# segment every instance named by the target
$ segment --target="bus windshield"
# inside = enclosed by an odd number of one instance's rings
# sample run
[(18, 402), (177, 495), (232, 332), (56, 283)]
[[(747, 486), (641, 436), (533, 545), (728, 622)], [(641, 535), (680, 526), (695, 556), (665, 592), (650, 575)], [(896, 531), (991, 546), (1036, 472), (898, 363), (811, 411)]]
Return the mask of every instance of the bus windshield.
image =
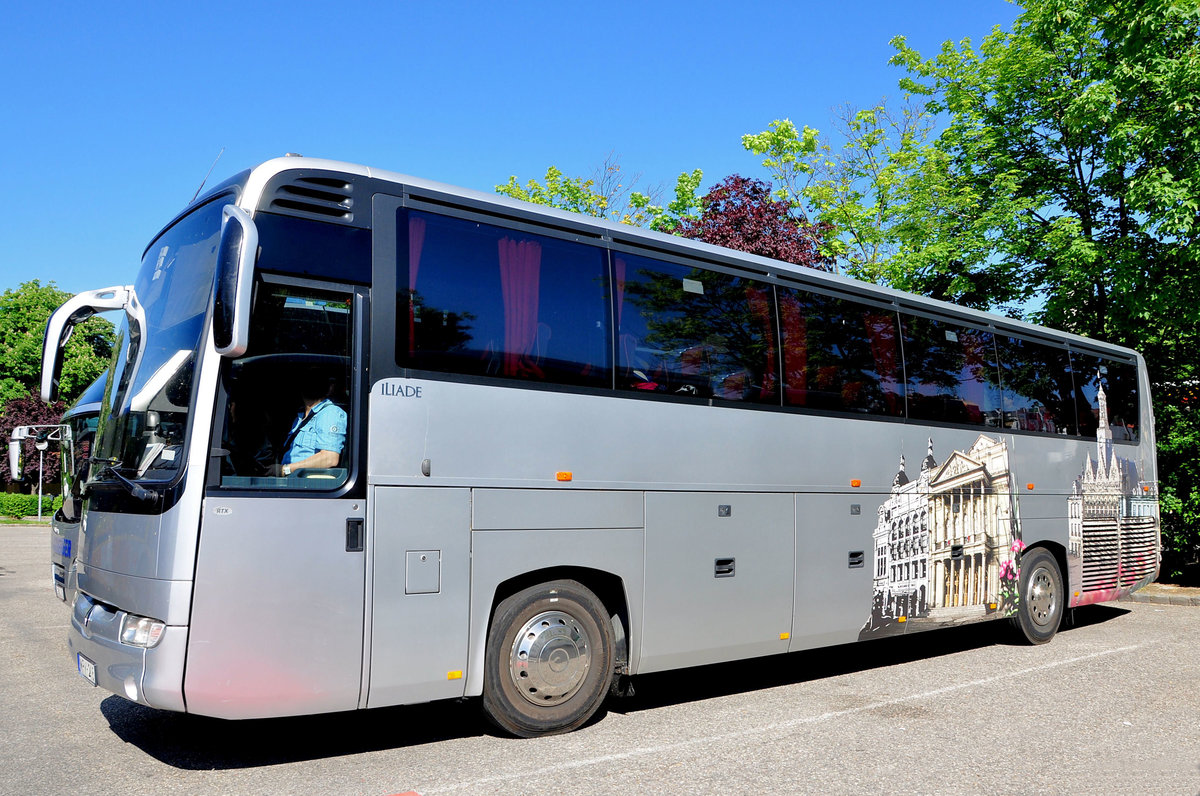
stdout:
[(117, 474), (128, 479), (165, 482), (175, 480), (184, 459), (183, 450), (189, 428), (189, 405), (211, 293), (224, 201), (219, 198), (193, 211), (165, 231), (146, 251), (134, 287), (135, 298), (120, 327), (102, 403), (93, 458), (100, 463), (90, 469), (93, 481), (113, 480)]

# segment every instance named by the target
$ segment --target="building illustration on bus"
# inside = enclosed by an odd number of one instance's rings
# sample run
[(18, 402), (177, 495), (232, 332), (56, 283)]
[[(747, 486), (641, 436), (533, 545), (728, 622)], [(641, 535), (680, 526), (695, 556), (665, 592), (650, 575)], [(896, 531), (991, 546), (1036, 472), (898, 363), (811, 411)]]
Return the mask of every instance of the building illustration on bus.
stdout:
[(1123, 424), (1109, 424), (1106, 396), (1102, 388), (1097, 391), (1099, 423), (1097, 430), (1095, 459), (1089, 454), (1080, 475), (1074, 480), (1068, 503), (1069, 530), (1068, 563), (1072, 583), (1078, 583), (1090, 602), (1113, 599), (1121, 590), (1148, 582), (1156, 572), (1158, 535), (1157, 514), (1158, 501), (1155, 485), (1144, 478), (1136, 461), (1119, 455), (1113, 444), (1114, 432), (1122, 434), (1128, 432)]
[(1010, 594), (1002, 589), (1002, 572), (1009, 576), (1014, 570), (1014, 543), (1020, 541), (1006, 442), (981, 435), (967, 451), (954, 451), (944, 463), (936, 462), (932, 438), (916, 479), (910, 481), (901, 459), (901, 468), (895, 475), (891, 496), (878, 508), (879, 522), (874, 535), (875, 601), (863, 638), (887, 627), (901, 632), (922, 625), (951, 624), (983, 618), (997, 610), (1006, 615), (1014, 609)]
[[(1012, 481), (1007, 442), (982, 434), (967, 451), (956, 451), (940, 466), (935, 458), (932, 438), (916, 479), (909, 480), (903, 455), (889, 497), (880, 505), (874, 539), (874, 605), (861, 637), (962, 623), (995, 614), (1012, 615), (1017, 609), (1020, 554), (1025, 548), (1020, 529), (1020, 492)], [(1118, 455), (1112, 443), (1114, 433), (1128, 433), (1126, 426), (1110, 424), (1105, 392), (1101, 383), (1096, 391), (1098, 421), (1095, 454), (1088, 453), (1081, 473), (1073, 482), (1066, 512), (1069, 524), (1066, 558), (1070, 582), (1079, 587), (1068, 603), (1073, 606), (1114, 598), (1122, 589), (1144, 585), (1156, 575), (1157, 501), (1150, 484), (1140, 477), (1137, 462)]]

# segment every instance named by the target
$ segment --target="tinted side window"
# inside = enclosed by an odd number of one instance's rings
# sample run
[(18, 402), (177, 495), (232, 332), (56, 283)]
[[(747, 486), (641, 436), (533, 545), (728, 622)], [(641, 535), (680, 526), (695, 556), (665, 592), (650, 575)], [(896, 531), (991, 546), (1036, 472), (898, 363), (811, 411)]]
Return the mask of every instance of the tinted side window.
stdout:
[(400, 239), (396, 337), (398, 364), (418, 369), (584, 385), (611, 386), (608, 299), (605, 250), (587, 245), (424, 212), (401, 210), (398, 225)]
[(896, 416), (903, 416), (904, 410), (896, 316), (891, 312), (832, 297), (800, 291), (779, 289), (779, 310), (783, 344), (784, 401), (786, 405), (829, 410)]
[(262, 254), (258, 266), (260, 270), (288, 273), (301, 276), (345, 282), (370, 283), (371, 251), (371, 231), (367, 230), (264, 212), (257, 212), (254, 221), (258, 230)]
[(1003, 387), (1004, 423), (1006, 428), (1056, 434), (1076, 434), (1075, 425), (1071, 366), (1066, 350), (1024, 340), (1003, 336), (997, 338)]
[(901, 320), (904, 334), (904, 358), (907, 381), (908, 418), (1000, 427), (1002, 420), (1002, 404), (998, 369), (995, 362), (995, 347), (992, 333), (923, 317), (903, 315)]
[(776, 370), (777, 350), (771, 286), (734, 276), (627, 254), (613, 253), (618, 325), (618, 388), (725, 400), (778, 403)]
[[(1113, 441), (1137, 441), (1139, 437), (1137, 387), (1137, 371), (1134, 365), (1088, 354), (1072, 351), (1071, 358), (1075, 370), (1076, 404), (1078, 409), (1080, 432), (1083, 437), (1095, 438), (1099, 423), (1104, 422), (1103, 414), (1107, 414), (1107, 420)], [(1099, 396), (1102, 388), (1105, 396), (1105, 406), (1101, 408)]]

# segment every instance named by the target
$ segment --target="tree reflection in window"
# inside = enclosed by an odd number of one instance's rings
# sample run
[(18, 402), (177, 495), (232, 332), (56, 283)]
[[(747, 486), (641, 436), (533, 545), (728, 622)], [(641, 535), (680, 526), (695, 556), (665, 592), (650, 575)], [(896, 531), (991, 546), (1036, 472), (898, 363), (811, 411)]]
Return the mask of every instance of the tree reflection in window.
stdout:
[(1004, 428), (1055, 434), (1077, 434), (1072, 395), (1072, 372), (1066, 349), (1000, 335), (997, 340), (1003, 388)]
[(429, 350), (460, 353), (468, 350), (468, 345), (474, 337), (472, 323), (476, 316), (468, 311), (456, 312), (428, 306), (416, 290), (411, 290), (410, 295), (410, 309), (414, 326), (414, 333), (411, 339), (416, 340), (415, 329), (419, 327), (422, 347)]
[(834, 297), (797, 290), (779, 289), (779, 301), (783, 340), (784, 400), (786, 405), (829, 410), (893, 416), (904, 416), (904, 397), (901, 385), (901, 368), (895, 312)]
[(1078, 432), (1082, 437), (1095, 438), (1101, 418), (1099, 393), (1102, 386), (1105, 393), (1105, 410), (1111, 438), (1117, 441), (1138, 441), (1138, 427), (1137, 369), (1133, 364), (1123, 363), (1104, 357), (1072, 351), (1071, 356), (1075, 390), (1075, 406), (1079, 422)]
[(779, 400), (776, 373), (777, 347), (772, 315), (771, 286), (727, 274), (625, 254), (614, 254), (619, 330), (618, 360), (620, 368), (619, 388), (725, 400), (774, 403)]
[(907, 384), (908, 418), (998, 427), (1004, 422), (999, 375), (992, 333), (920, 316), (902, 315), (902, 323)]

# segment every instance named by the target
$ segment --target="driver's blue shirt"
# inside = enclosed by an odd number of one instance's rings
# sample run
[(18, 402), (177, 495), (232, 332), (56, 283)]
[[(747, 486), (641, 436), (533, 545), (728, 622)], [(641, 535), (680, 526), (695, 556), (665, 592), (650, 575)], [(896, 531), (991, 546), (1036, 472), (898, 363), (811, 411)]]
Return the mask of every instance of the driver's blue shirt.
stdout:
[(347, 413), (326, 398), (312, 408), (310, 419), (305, 423), (303, 412), (298, 415), (289, 434), (290, 445), (284, 455), (282, 463), (287, 464), (304, 460), (318, 451), (325, 450), (341, 454), (345, 443), (347, 424)]

